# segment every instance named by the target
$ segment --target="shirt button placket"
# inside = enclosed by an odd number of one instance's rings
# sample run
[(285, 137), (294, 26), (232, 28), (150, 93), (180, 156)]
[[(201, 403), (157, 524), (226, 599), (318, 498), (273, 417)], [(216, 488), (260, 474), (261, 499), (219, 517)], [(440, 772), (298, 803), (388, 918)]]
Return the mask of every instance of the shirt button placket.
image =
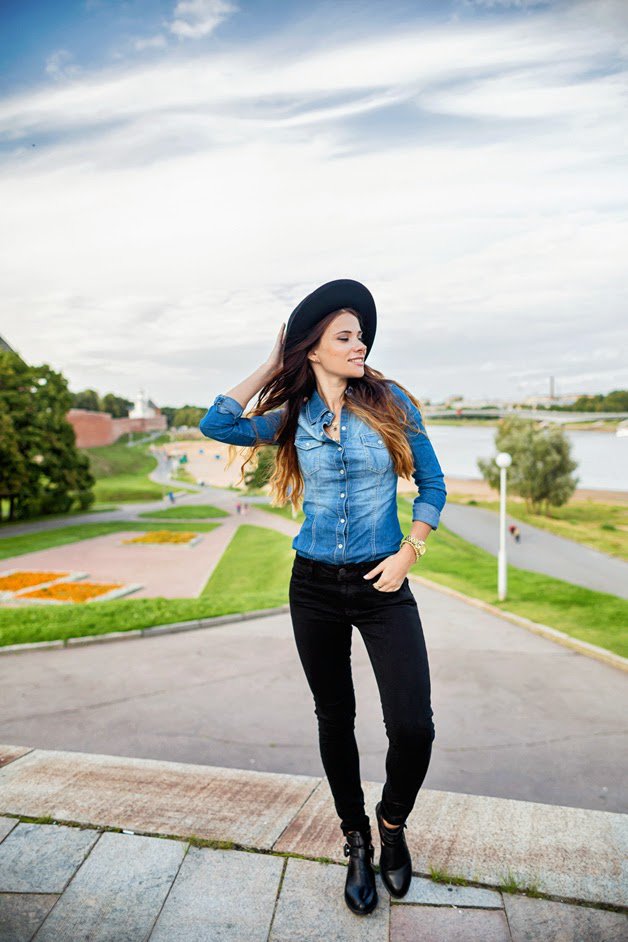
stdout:
[[(339, 541), (337, 545), (340, 550), (344, 547), (344, 543)], [(341, 444), (336, 451), (341, 454), (343, 450)], [(342, 476), (345, 472), (344, 468), (341, 468), (339, 472)], [(341, 518), (340, 523), (344, 525), (345, 523), (345, 518)], [(344, 493), (345, 492), (341, 493), (341, 497), (344, 497)], [(346, 428), (345, 426), (341, 426), (342, 430)], [(340, 461), (342, 462), (342, 457), (340, 457)]]
[[(340, 523), (344, 525), (346, 522), (346, 518), (342, 517), (340, 519)], [(340, 492), (340, 497), (344, 499), (345, 497), (345, 492)], [(341, 548), (341, 544), (339, 544), (339, 548)]]

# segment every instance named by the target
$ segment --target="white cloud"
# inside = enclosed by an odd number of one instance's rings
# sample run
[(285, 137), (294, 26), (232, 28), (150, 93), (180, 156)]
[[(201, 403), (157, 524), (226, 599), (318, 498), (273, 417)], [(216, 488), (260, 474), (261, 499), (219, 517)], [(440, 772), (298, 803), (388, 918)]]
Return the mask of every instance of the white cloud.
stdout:
[(514, 72), (509, 75), (486, 78), (452, 87), (447, 90), (438, 89), (427, 93), (422, 102), (432, 110), (453, 115), (471, 117), (493, 117), (506, 120), (547, 118), (573, 116), (581, 120), (586, 115), (597, 117), (603, 112), (610, 116), (619, 114), (628, 107), (628, 69), (611, 75), (577, 78), (572, 74), (563, 76), (557, 73), (567, 71), (562, 67), (548, 67), (535, 70), (527, 69)]
[(511, 8), (524, 9), (548, 6), (553, 0), (465, 0), (468, 6), (491, 8)]
[(134, 48), (138, 51), (143, 51), (147, 49), (162, 49), (166, 47), (167, 41), (163, 35), (158, 34), (152, 36), (139, 38), (134, 41)]
[(218, 25), (231, 14), (238, 11), (238, 7), (227, 0), (179, 0), (173, 12), (173, 18), (169, 24), (170, 31), (181, 39), (198, 39), (206, 36), (213, 32)]
[[(358, 95), (363, 103), (370, 95), (383, 94), (389, 102), (415, 97), (417, 104), (453, 114), (489, 113), (507, 121), (512, 117), (545, 115), (582, 107), (581, 94), (589, 93), (592, 107), (606, 108), (606, 96), (613, 83), (580, 82), (577, 77), (583, 69), (608, 57), (617, 44), (613, 36), (603, 31), (572, 35), (567, 28), (559, 35), (540, 33), (518, 25), (473, 31), (468, 28), (425, 29), (374, 39), (354, 40), (329, 48), (294, 49), (291, 55), (278, 56), (272, 47), (218, 54), (208, 59), (199, 57), (97, 74), (71, 86), (23, 95), (0, 102), (0, 132), (14, 135), (80, 126), (85, 131), (95, 125), (174, 112), (214, 118), (223, 115), (238, 124), (247, 119), (257, 127), (274, 111), (283, 121), (287, 111), (300, 116), (323, 95), (345, 96), (340, 108), (350, 111)], [(551, 89), (561, 81), (576, 83), (576, 93), (559, 95)], [(552, 95), (556, 100), (549, 109), (545, 100)], [(315, 111), (326, 120), (326, 108)], [(519, 102), (520, 115), (511, 110)]]
[[(371, 362), (424, 395), (445, 396), (455, 386), (470, 395), (511, 391), (516, 373), (533, 365), (540, 390), (549, 374), (560, 376), (565, 392), (589, 365), (593, 389), (617, 385), (626, 372), (621, 355), (626, 303), (625, 248), (628, 241), (624, 75), (601, 74), (626, 36), (577, 17), (560, 16), (560, 29), (550, 13), (515, 23), (433, 27), (315, 46), (304, 37), (261, 43), (254, 47), (109, 71), (0, 101), (0, 131), (6, 138), (0, 220), (3, 336), (33, 362), (46, 360), (67, 371), (74, 389), (93, 384), (131, 397), (142, 384), (158, 402), (205, 401), (255, 368), (271, 349), (280, 324), (315, 285), (335, 277), (357, 277), (373, 289), (381, 320)], [(610, 354), (587, 361), (593, 329), (596, 349)]]
[(78, 75), (81, 69), (72, 62), (73, 56), (68, 50), (62, 49), (58, 49), (49, 55), (46, 61), (45, 68), (46, 73), (56, 80), (68, 78)]

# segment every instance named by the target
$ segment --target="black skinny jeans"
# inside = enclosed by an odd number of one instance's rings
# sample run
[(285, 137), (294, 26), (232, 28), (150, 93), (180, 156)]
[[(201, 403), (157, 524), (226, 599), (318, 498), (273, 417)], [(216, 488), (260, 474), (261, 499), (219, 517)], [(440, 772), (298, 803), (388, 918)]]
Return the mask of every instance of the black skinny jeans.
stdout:
[(352, 626), (356, 626), (362, 635), (378, 685), (389, 746), (386, 758), (386, 780), (383, 788), (381, 812), (387, 822), (398, 825), (408, 817), (429, 767), (434, 730), (428, 658), (418, 607), (407, 578), (397, 590), (388, 593), (373, 587), (378, 575), (366, 579), (362, 576), (383, 559), (337, 566), (305, 558), (296, 553), (289, 586), (290, 611), (297, 650), (314, 700), (321, 756), (343, 832), (370, 827), (360, 778), (359, 757), (354, 728), (356, 705), (351, 669), (351, 648)]

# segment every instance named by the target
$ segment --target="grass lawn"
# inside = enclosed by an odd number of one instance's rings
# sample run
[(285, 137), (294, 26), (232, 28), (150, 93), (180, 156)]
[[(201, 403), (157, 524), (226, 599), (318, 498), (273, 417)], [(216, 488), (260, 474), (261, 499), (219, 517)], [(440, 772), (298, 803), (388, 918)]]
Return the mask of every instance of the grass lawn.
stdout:
[[(290, 569), (294, 555), (291, 537), (257, 526), (242, 523), (198, 599), (124, 599), (112, 602), (15, 609), (0, 607), (0, 645), (29, 641), (46, 640), (124, 630), (287, 604)], [(495, 557), (454, 534), (442, 525), (430, 537), (430, 552), (410, 570), (470, 596), (484, 600), (500, 608), (543, 623), (624, 656), (628, 656), (628, 602), (611, 595), (578, 587), (557, 579), (508, 566), (508, 599), (502, 602), (497, 599), (497, 565)], [(116, 522), (89, 524), (0, 539), (1, 558), (121, 530), (186, 529), (190, 524), (167, 522), (157, 524)], [(408, 531), (411, 521), (411, 499), (399, 498), (399, 517), (403, 531)], [(206, 532), (218, 524), (198, 523), (194, 529)], [(269, 512), (292, 516), (288, 508), (268, 508)], [(417, 585), (414, 590), (420, 604), (421, 587)]]
[[(290, 537), (268, 529), (244, 524), (239, 527), (198, 599), (126, 599), (77, 605), (42, 606), (14, 609), (0, 607), (0, 646), (19, 642), (59, 639), (146, 627), (170, 622), (191, 620), (229, 613), (280, 606), (287, 603), (287, 588), (293, 556)], [(214, 524), (199, 524), (194, 529), (206, 531), (213, 528)], [(166, 525), (180, 530), (186, 526)], [(138, 529), (151, 529), (143, 525), (136, 525)]]
[[(616, 596), (580, 587), (564, 581), (508, 565), (508, 598), (501, 602), (497, 596), (497, 560), (493, 555), (455, 535), (442, 524), (429, 536), (428, 553), (409, 570), (455, 589), (469, 596), (483, 600), (499, 608), (547, 625), (626, 657), (628, 653), (628, 602)], [(398, 496), (398, 511), (400, 524), (404, 532), (409, 532), (411, 525), (412, 498)], [(273, 508), (259, 504), (262, 509), (291, 519), (291, 507)], [(303, 513), (298, 513), (297, 522), (303, 520)]]
[(613, 595), (583, 588), (561, 580), (508, 565), (508, 598), (501, 602), (497, 596), (497, 560), (492, 554), (467, 542), (440, 524), (438, 530), (429, 537), (431, 550), (410, 570), (441, 584), (455, 589), (469, 596), (483, 600), (498, 608), (553, 627), (572, 636), (628, 657), (628, 601)]
[(94, 492), (98, 500), (104, 501), (108, 500), (120, 502), (137, 502), (163, 499), (170, 488), (156, 483), (140, 476), (126, 475), (116, 475), (112, 477), (96, 481)]
[(229, 516), (228, 512), (221, 508), (210, 505), (194, 504), (196, 505), (187, 505), (173, 506), (166, 509), (152, 512), (144, 512), (138, 515), (142, 518), (159, 519), (175, 519), (183, 520), (191, 519), (200, 520), (208, 518), (222, 517)]
[(0, 534), (3, 527), (14, 526), (23, 523), (31, 523), (41, 521), (45, 521), (70, 518), (74, 516), (86, 514), (95, 514), (119, 509), (116, 504), (102, 503), (95, 502), (88, 510), (74, 509), (62, 514), (52, 514), (30, 517), (25, 520), (17, 520), (10, 521), (4, 518), (0, 523)]
[[(550, 517), (544, 515), (527, 513), (524, 503), (507, 499), (507, 515), (519, 521), (572, 540), (623, 560), (628, 560), (628, 504), (611, 504), (587, 500), (572, 501), (561, 507), (553, 508)], [(465, 497), (461, 495), (450, 495), (447, 502), (476, 506), (499, 512), (499, 501)]]
[[(450, 531), (442, 524), (428, 537), (434, 547), (437, 543), (437, 552), (429, 552), (410, 570), (472, 597), (481, 599), (499, 608), (547, 625), (580, 639), (607, 649), (624, 657), (628, 657), (628, 601), (617, 596), (580, 587), (556, 578), (511, 566), (507, 566), (508, 582), (508, 597), (503, 602), (497, 598), (497, 560), (495, 556), (463, 539)], [(399, 503), (399, 520), (406, 533), (411, 525), (412, 500), (402, 497)]]
[[(69, 544), (78, 541), (122, 531), (146, 531), (162, 529), (179, 530), (189, 530), (189, 524), (170, 522), (154, 524), (131, 521), (114, 521), (76, 525), (0, 538), (0, 559), (6, 559), (14, 556)], [(200, 532), (209, 532), (219, 524), (199, 523), (194, 528)]]
[(301, 524), (305, 518), (305, 516), (302, 510), (298, 511), (294, 518), (292, 514), (292, 507), (290, 503), (283, 507), (272, 507), (268, 504), (260, 503), (255, 504), (256, 507), (269, 513), (276, 514), (290, 520), (294, 520), (295, 523)]
[(83, 449), (90, 459), (90, 467), (96, 479), (94, 491), (97, 501), (135, 501), (162, 499), (168, 489), (165, 485), (156, 484), (148, 479), (148, 474), (157, 467), (157, 461), (148, 451), (149, 444), (130, 446), (120, 441), (111, 445), (87, 449)]
[(193, 484), (197, 483), (195, 478), (187, 468), (183, 465), (179, 465), (175, 471), (171, 476), (173, 478), (180, 481)]

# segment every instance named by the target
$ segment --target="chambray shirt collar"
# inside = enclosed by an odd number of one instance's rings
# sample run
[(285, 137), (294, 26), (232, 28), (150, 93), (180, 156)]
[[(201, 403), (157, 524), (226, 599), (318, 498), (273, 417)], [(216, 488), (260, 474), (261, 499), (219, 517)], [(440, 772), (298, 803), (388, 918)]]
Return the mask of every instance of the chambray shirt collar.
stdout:
[[(325, 413), (329, 411), (327, 406), (315, 387), (311, 396), (308, 400), (306, 409), (308, 421), (312, 424), (317, 423)], [(348, 384), (345, 395), (351, 394), (352, 388), (350, 384)]]

